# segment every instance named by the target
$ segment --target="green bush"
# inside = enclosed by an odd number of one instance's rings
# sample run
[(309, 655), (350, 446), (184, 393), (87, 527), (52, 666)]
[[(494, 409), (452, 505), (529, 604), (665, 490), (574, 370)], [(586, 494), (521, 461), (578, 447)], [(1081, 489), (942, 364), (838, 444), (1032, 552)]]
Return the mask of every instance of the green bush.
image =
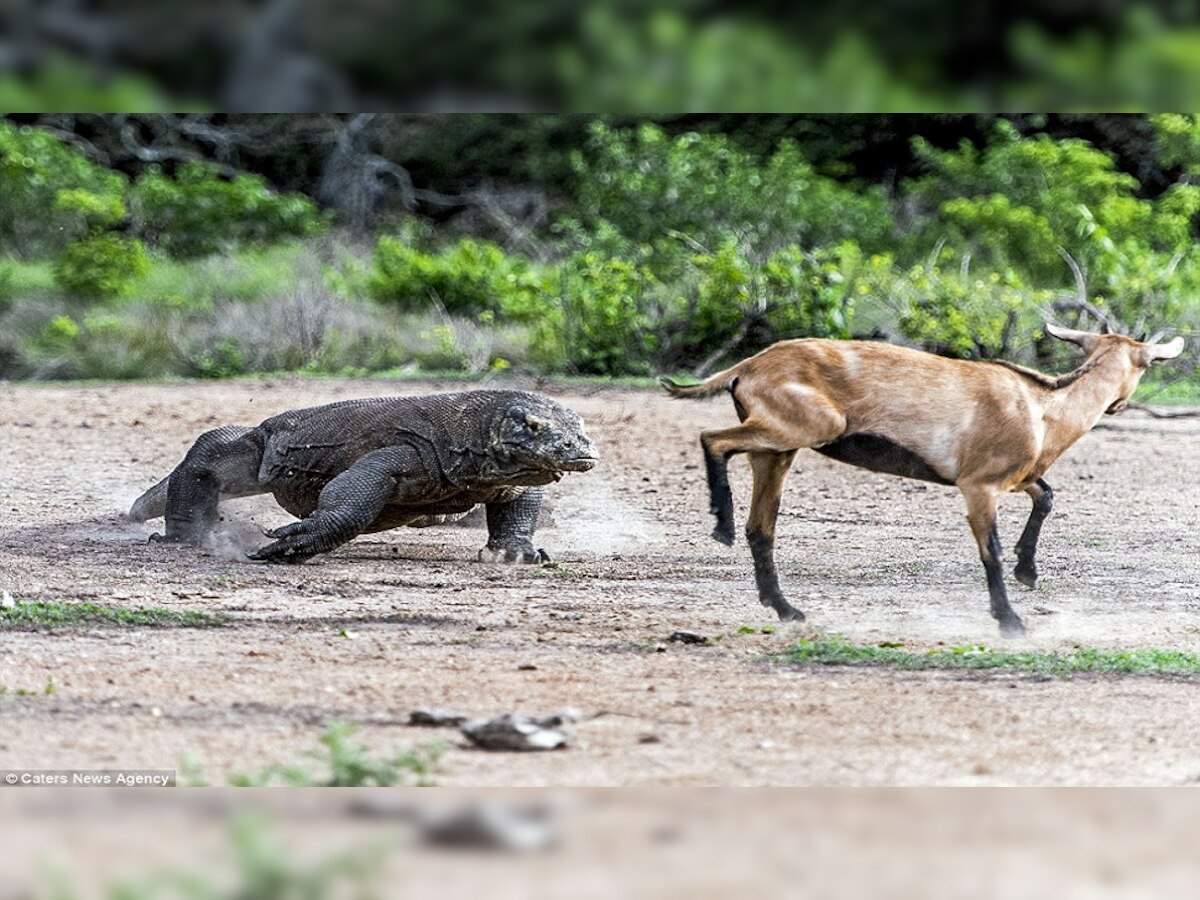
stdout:
[(853, 321), (856, 283), (869, 267), (864, 264), (859, 246), (853, 242), (844, 242), (836, 246), (806, 252), (795, 246), (782, 248), (769, 258), (764, 267), (764, 278), (768, 300), (766, 319), (774, 335), (780, 338), (793, 337), (850, 338)]
[(598, 232), (608, 225), (648, 258), (656, 275), (666, 277), (688, 251), (714, 252), (733, 239), (750, 259), (759, 261), (779, 246), (796, 244), (809, 248), (852, 238), (868, 249), (888, 243), (894, 223), (882, 189), (874, 187), (855, 189), (816, 172), (795, 143), (784, 140), (767, 160), (761, 161), (727, 136), (690, 133), (671, 138), (653, 124), (622, 132), (599, 122), (592, 126), (587, 148), (574, 154), (578, 223), (562, 223), (566, 231)]
[(396, 238), (384, 236), (379, 239), (367, 285), (371, 296), (402, 311), (417, 312), (439, 307), (448, 313), (468, 315), (493, 314), (514, 321), (532, 321), (543, 312), (553, 285), (553, 279), (534, 264), (518, 256), (506, 254), (500, 247), (485, 241), (464, 239), (437, 254), (424, 252)]
[(327, 222), (312, 200), (302, 194), (273, 192), (261, 176), (246, 174), (225, 178), (211, 165), (196, 161), (183, 164), (171, 179), (158, 168), (151, 169), (136, 180), (131, 193), (131, 202), (140, 233), (151, 242), (177, 257), (196, 257), (210, 254), (230, 245), (243, 244), (264, 245), (292, 237), (312, 236), (324, 232)]
[(150, 260), (142, 241), (110, 233), (100, 233), (73, 242), (64, 249), (55, 264), (55, 280), (66, 292), (80, 298), (95, 300), (103, 300), (125, 295), (133, 283), (149, 271)]
[(932, 352), (960, 358), (1012, 358), (1020, 350), (1027, 350), (1029, 340), (1041, 329), (1041, 310), (1048, 306), (1054, 292), (1032, 290), (1013, 273), (989, 273), (972, 276), (965, 265), (947, 272), (937, 265), (913, 267), (897, 274), (884, 289), (902, 305), (898, 328), (907, 339)]
[[(567, 261), (562, 268), (560, 317), (563, 361), (579, 373), (607, 375), (648, 373), (660, 335), (662, 322), (652, 319), (649, 309), (650, 296), (659, 284), (646, 269), (633, 263), (592, 253), (582, 253)], [(538, 346), (546, 356), (550, 341), (542, 334), (544, 344)]]
[(64, 214), (55, 202), (62, 191), (84, 192), (96, 198), (121, 198), (127, 187), (127, 179), (121, 174), (96, 165), (80, 151), (60, 141), (47, 131), (0, 120), (0, 211), (0, 243), (25, 254), (50, 253), (63, 245)]
[(918, 138), (913, 148), (932, 173), (909, 184), (910, 196), (937, 211), (916, 230), (926, 247), (948, 233), (951, 245), (972, 252), (976, 263), (996, 272), (1012, 268), (1037, 285), (1071, 285), (1072, 275), (1057, 248), (1066, 250), (1095, 281), (1110, 278), (1121, 264), (1120, 257), (1132, 253), (1172, 253), (1186, 250), (1191, 239), (1193, 219), (1200, 208), (1200, 187), (1178, 183), (1156, 200), (1141, 198), (1137, 179), (1117, 169), (1112, 157), (1080, 139), (1055, 140), (1043, 135), (1023, 139), (1008, 122), (1000, 122), (990, 143), (981, 150), (966, 142), (954, 151), (939, 150)]

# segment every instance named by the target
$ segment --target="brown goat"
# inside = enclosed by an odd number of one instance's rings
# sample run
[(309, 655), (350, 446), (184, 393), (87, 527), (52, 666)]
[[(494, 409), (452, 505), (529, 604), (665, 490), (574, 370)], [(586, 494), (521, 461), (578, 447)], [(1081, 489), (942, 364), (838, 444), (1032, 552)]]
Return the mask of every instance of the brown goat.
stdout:
[(1017, 545), (1016, 579), (1032, 588), (1037, 580), (1035, 553), (1042, 523), (1051, 508), (1052, 490), (1042, 477), (1051, 465), (1105, 414), (1122, 410), (1150, 363), (1180, 355), (1184, 344), (1180, 337), (1164, 345), (1139, 342), (1125, 336), (1076, 331), (1047, 324), (1047, 333), (1082, 347), (1087, 359), (1068, 375), (1050, 376), (1010, 363), (953, 360), (902, 347), (870, 342), (803, 339), (780, 342), (697, 385), (683, 386), (662, 378), (663, 387), (675, 398), (704, 398), (728, 389), (742, 424), (701, 433), (717, 541), (732, 545), (734, 535), (732, 498), (726, 463), (734, 454), (749, 453), (754, 488), (746, 527), (761, 604), (775, 608), (781, 620), (804, 620), (804, 614), (789, 604), (781, 591), (774, 561), (774, 534), (784, 479), (798, 449), (810, 448), (832, 458), (868, 469), (957, 487), (966, 499), (967, 515), (987, 576), (992, 612), (1005, 636), (1023, 634), (1024, 625), (1009, 603), (1001, 569), (1001, 547), (996, 528), (996, 504), (1001, 493), (1023, 490), (1033, 499), (1033, 509)]

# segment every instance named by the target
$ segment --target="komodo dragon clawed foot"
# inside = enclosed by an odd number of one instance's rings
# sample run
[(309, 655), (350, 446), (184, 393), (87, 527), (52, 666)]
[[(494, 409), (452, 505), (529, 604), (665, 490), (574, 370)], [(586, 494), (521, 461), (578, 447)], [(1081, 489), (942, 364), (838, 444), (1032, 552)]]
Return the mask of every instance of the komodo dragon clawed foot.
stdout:
[(489, 545), (479, 551), (478, 560), (482, 562), (491, 562), (525, 564), (542, 564), (551, 562), (551, 558), (545, 550), (540, 548), (535, 549), (530, 545), (525, 546), (496, 548)]
[(318, 526), (311, 519), (290, 523), (275, 529), (262, 529), (263, 535), (276, 540), (272, 543), (246, 554), (249, 559), (270, 562), (298, 564), (343, 542), (341, 539), (323, 536)]

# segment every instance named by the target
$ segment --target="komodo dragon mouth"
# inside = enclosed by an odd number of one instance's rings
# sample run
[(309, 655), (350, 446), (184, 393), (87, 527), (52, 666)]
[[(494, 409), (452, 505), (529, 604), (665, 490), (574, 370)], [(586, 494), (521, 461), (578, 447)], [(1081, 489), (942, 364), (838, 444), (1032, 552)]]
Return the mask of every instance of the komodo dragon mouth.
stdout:
[(556, 467), (564, 471), (583, 472), (593, 469), (600, 459), (596, 456), (579, 456), (571, 458), (556, 461)]

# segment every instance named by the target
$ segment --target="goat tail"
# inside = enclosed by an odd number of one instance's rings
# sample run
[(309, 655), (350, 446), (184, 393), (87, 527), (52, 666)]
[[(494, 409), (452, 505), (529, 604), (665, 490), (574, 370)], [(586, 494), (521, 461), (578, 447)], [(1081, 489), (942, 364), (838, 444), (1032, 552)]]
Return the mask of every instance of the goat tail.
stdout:
[(715, 374), (702, 382), (691, 385), (682, 385), (665, 376), (658, 379), (660, 384), (674, 399), (698, 399), (712, 397), (724, 391), (732, 391), (737, 381), (737, 366)]
[(142, 522), (163, 516), (166, 510), (168, 487), (170, 476), (167, 476), (156, 485), (145, 492), (134, 502), (126, 517), (129, 522)]

